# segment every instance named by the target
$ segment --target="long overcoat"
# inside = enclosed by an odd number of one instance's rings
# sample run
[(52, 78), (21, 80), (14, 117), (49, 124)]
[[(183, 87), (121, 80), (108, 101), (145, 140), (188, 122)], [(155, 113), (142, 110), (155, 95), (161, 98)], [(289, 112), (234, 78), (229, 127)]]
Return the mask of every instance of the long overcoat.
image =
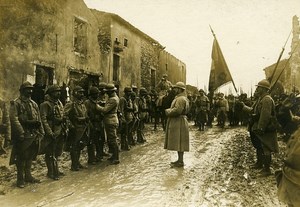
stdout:
[(254, 113), (258, 115), (259, 119), (253, 124), (252, 131), (254, 131), (257, 129), (262, 129), (263, 132), (264, 130), (264, 135), (257, 135), (260, 140), (271, 152), (275, 152), (275, 153), (279, 152), (278, 144), (277, 139), (277, 132), (276, 130), (272, 131), (268, 131), (267, 129), (270, 122), (272, 116), (275, 116), (275, 108), (274, 110), (275, 105), (273, 100), (270, 95), (265, 95), (260, 99), (258, 103), (254, 109)]
[(186, 114), (188, 113), (189, 107), (189, 102), (185, 94), (186, 93), (181, 93), (176, 96), (171, 105), (171, 108), (165, 110), (166, 114), (168, 118), (166, 128), (166, 134), (164, 148), (169, 150), (180, 151), (180, 152), (189, 151), (189, 131), (187, 118)]
[(280, 181), (279, 180), (278, 193), (278, 199), (288, 204), (292, 204), (294, 206), (300, 206), (300, 128), (292, 135), (287, 144), (286, 157), (284, 163), (285, 163), (282, 170), (283, 174)]

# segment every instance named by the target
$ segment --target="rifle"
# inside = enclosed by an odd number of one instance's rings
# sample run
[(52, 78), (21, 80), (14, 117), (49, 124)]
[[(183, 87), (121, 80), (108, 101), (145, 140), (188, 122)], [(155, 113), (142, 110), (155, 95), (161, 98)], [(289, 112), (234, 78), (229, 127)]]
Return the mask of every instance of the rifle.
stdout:
[(271, 86), (269, 90), (269, 93), (271, 93), (275, 86), (282, 74), (290, 60), (292, 56), (298, 47), (299, 45), (299, 41), (296, 46), (293, 51), (292, 51), (290, 56), (284, 66), (284, 67), (278, 76), (275, 81)]
[(270, 78), (270, 83), (272, 83), (274, 76), (280, 61), (282, 56), (285, 49), (285, 47), (287, 43), (292, 32), (292, 29), (291, 32), (290, 32), (288, 37), (283, 47), (282, 46), (282, 50), (279, 56), (274, 69), (272, 74)]

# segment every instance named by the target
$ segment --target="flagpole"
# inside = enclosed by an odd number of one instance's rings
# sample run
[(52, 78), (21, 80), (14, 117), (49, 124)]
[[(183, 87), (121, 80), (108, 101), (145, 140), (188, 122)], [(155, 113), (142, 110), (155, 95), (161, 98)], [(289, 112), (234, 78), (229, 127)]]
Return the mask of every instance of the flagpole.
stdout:
[[(210, 24), (209, 26), (213, 35), (215, 39), (216, 40), (217, 40), (216, 36)], [(238, 92), (235, 84), (232, 77), (231, 77), (234, 88), (237, 94), (238, 94)]]

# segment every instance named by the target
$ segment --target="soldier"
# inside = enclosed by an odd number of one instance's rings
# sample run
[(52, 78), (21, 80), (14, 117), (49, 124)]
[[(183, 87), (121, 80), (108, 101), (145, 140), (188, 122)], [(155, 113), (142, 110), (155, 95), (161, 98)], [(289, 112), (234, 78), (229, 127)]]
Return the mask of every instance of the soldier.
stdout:
[(133, 113), (132, 111), (133, 118), (133, 122), (131, 128), (129, 129), (131, 136), (128, 137), (128, 143), (130, 146), (134, 146), (136, 141), (135, 136), (137, 133), (138, 127), (140, 123), (139, 115), (138, 100), (141, 98), (139, 97), (138, 97), (136, 92), (132, 91), (130, 94), (130, 98), (132, 102), (133, 108)]
[(163, 76), (161, 80), (157, 85), (156, 88), (158, 92), (158, 97), (156, 105), (158, 106), (162, 106), (162, 100), (163, 98), (172, 87), (172, 83), (168, 80), (167, 79), (167, 74), (163, 74)]
[(226, 116), (229, 110), (229, 107), (227, 99), (225, 98), (223, 93), (220, 93), (216, 104), (217, 108), (217, 117), (218, 125), (222, 127), (222, 129), (225, 125), (226, 117), (228, 116)]
[[(31, 98), (33, 88), (32, 84), (28, 82), (24, 82), (20, 87), (20, 97), (13, 101), (11, 101), (10, 114), (10, 118), (12, 130), (12, 135), (13, 147), (11, 155), (10, 164), (16, 164), (17, 168), (17, 186), (20, 188), (24, 188), (24, 182), (34, 183), (38, 183), (41, 181), (31, 176), (31, 168), (32, 162), (36, 157), (38, 153), (39, 143), (40, 140), (44, 134), (44, 130), (42, 125), (38, 106)], [(24, 170), (25, 172), (25, 180), (24, 177)]]
[(75, 86), (73, 93), (73, 101), (67, 103), (64, 108), (64, 117), (68, 118), (70, 122), (70, 127), (67, 142), (70, 151), (71, 161), (72, 161), (71, 168), (72, 171), (79, 171), (80, 168), (84, 168), (79, 162), (81, 151), (88, 143), (88, 138), (89, 124), (87, 110), (84, 104), (84, 89), (79, 86)]
[[(88, 153), (88, 164), (90, 164), (95, 165), (97, 161), (98, 162), (100, 161), (100, 157), (99, 155), (103, 153), (100, 149), (101, 130), (103, 127), (102, 128), (103, 122), (103, 118), (100, 111), (96, 109), (97, 104), (99, 104), (99, 96), (100, 90), (96, 87), (91, 87), (90, 90), (89, 95), (89, 99), (85, 100), (85, 104), (90, 122), (91, 127), (90, 130), (90, 142), (87, 147)], [(98, 157), (96, 157), (95, 153), (95, 149), (96, 150)], [(103, 151), (103, 147), (102, 145), (102, 149)]]
[(229, 94), (228, 97), (228, 115), (227, 113), (228, 117), (229, 125), (232, 126), (236, 125), (237, 123), (235, 115), (235, 96), (234, 98), (233, 94)]
[[(106, 141), (106, 136), (105, 132), (104, 123), (103, 121), (104, 117), (103, 113), (101, 113), (101, 124), (99, 128), (100, 128), (100, 136), (99, 155), (97, 151), (96, 152), (96, 158), (102, 160), (104, 156), (110, 156), (104, 150), (104, 145)], [(99, 85), (99, 92), (100, 90), (99, 97), (99, 102), (98, 104), (103, 107), (105, 106), (107, 100), (106, 100), (107, 98), (105, 90), (107, 83), (103, 82), (100, 82)], [(112, 149), (108, 150), (112, 152)]]
[(139, 122), (137, 130), (137, 142), (142, 143), (143, 143), (146, 141), (145, 136), (143, 131), (145, 127), (145, 123), (147, 118), (147, 116), (149, 109), (148, 107), (146, 98), (148, 94), (147, 90), (145, 88), (141, 88), (139, 93), (140, 95), (139, 99), (138, 100), (138, 109), (139, 113), (138, 114), (139, 118)]
[(174, 162), (171, 162), (172, 167), (184, 167), (183, 156), (185, 151), (189, 151), (189, 130), (187, 118), (187, 114), (189, 110), (189, 102), (186, 96), (185, 91), (185, 84), (182, 82), (177, 82), (174, 87), (174, 90), (176, 94), (176, 98), (172, 101), (171, 108), (166, 109), (165, 111), (168, 118), (166, 129), (166, 137), (164, 147), (164, 149), (177, 151), (178, 155), (178, 160)]
[(201, 89), (200, 88), (199, 93), (201, 95), (197, 96), (195, 103), (196, 107), (196, 121), (200, 131), (204, 131), (205, 125), (208, 119), (208, 113), (210, 109), (210, 103), (208, 98), (205, 94), (203, 89)]
[(44, 140), (45, 146), (45, 160), (47, 167), (48, 171), (47, 176), (52, 179), (59, 180), (59, 176), (64, 174), (59, 172), (58, 165), (57, 161), (59, 156), (61, 156), (65, 140), (66, 132), (65, 124), (63, 118), (63, 105), (59, 99), (61, 95), (61, 88), (57, 85), (52, 85), (47, 89), (47, 93), (48, 97), (47, 100), (42, 103), (40, 107), (41, 118), (45, 132), (45, 136)]
[(119, 107), (120, 112), (123, 116), (121, 118), (121, 127), (120, 131), (121, 135), (121, 150), (124, 150), (129, 151), (128, 140), (131, 140), (132, 138), (133, 115), (133, 105), (130, 95), (132, 91), (131, 87), (125, 87), (124, 90), (124, 96), (120, 98), (120, 102)]
[(97, 107), (104, 115), (104, 124), (107, 137), (108, 144), (110, 148), (112, 151), (112, 155), (109, 159), (111, 162), (111, 164), (118, 164), (120, 163), (119, 158), (119, 150), (117, 142), (117, 128), (119, 124), (118, 115), (117, 113), (119, 104), (119, 99), (116, 93), (117, 89), (114, 85), (115, 84), (107, 84), (105, 90), (109, 98), (108, 99), (105, 105), (105, 107), (103, 107), (98, 104)]
[(11, 127), (10, 123), (9, 114), (8, 108), (6, 102), (4, 102), (1, 98), (0, 101), (0, 155), (5, 154), (7, 153), (5, 149), (9, 144), (11, 140), (11, 136), (10, 131), (11, 133)]
[(264, 79), (259, 82), (255, 91), (254, 95), (257, 99), (257, 100), (252, 107), (248, 107), (243, 103), (243, 110), (247, 111), (253, 115), (251, 117), (252, 121), (250, 131), (251, 140), (253, 145), (256, 149), (257, 161), (253, 167), (257, 169), (262, 168), (264, 169), (261, 172), (263, 176), (271, 175), (270, 164), (271, 166), (271, 152), (279, 152), (277, 140), (277, 132), (275, 128), (271, 128), (271, 122), (272, 116), (275, 116), (275, 105), (273, 100), (268, 93), (269, 89), (270, 89), (270, 85), (269, 81)]

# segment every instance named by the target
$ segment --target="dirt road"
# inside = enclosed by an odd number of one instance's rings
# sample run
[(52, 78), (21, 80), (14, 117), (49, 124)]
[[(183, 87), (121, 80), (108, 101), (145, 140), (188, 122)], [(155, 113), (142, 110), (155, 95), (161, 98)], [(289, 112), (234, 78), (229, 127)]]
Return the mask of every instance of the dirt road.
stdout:
[[(251, 146), (246, 129), (242, 127), (220, 129), (215, 126), (203, 132), (198, 131), (196, 127), (190, 126), (191, 146), (191, 151), (185, 154), (185, 168), (171, 168), (169, 163), (177, 158), (176, 152), (170, 152), (163, 149), (164, 133), (161, 129), (155, 132), (147, 126), (147, 143), (135, 146), (128, 152), (120, 152), (121, 163), (113, 167), (106, 161), (79, 172), (69, 172), (69, 160), (63, 166), (66, 175), (58, 181), (53, 181), (45, 177), (46, 170), (40, 157), (35, 166), (35, 175), (44, 181), (40, 184), (28, 185), (23, 189), (15, 188), (15, 172), (11, 175), (6, 175), (6, 179), (13, 179), (13, 181), (5, 182), (2, 176), (1, 183), (5, 190), (5, 195), (0, 195), (0, 206), (81, 206), (94, 206), (113, 207), (136, 206), (162, 207), (169, 206), (175, 207), (216, 206), (254, 206), (275, 207), (284, 205), (279, 203), (276, 194), (276, 184), (274, 176), (266, 177), (260, 177), (259, 172), (249, 168), (250, 164), (254, 162), (254, 152)], [(278, 169), (282, 161), (282, 153), (273, 158), (273, 168)], [(66, 161), (69, 156), (64, 156)]]

